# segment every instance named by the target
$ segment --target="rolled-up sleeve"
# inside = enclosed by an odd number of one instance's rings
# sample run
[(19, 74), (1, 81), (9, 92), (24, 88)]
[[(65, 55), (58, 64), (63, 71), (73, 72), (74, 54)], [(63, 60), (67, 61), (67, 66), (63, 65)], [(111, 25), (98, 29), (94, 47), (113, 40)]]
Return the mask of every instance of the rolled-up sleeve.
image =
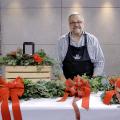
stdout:
[(90, 57), (94, 65), (94, 73), (92, 73), (96, 76), (102, 76), (104, 73), (104, 68), (105, 60), (104, 55), (98, 40), (96, 37), (93, 37), (94, 40), (93, 41), (92, 47), (88, 47), (89, 49), (89, 51)]
[(57, 43), (57, 49), (56, 47), (57, 54), (57, 58), (58, 64), (59, 74), (63, 74), (62, 65), (62, 59), (63, 61), (62, 54), (62, 44), (60, 40), (62, 39), (59, 39)]

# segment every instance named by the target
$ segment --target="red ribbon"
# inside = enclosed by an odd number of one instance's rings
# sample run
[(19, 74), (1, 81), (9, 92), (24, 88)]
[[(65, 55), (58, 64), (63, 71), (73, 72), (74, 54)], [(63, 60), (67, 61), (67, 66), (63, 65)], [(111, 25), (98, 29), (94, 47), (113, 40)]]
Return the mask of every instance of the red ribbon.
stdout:
[(19, 98), (18, 97), (22, 96), (24, 92), (24, 84), (22, 78), (18, 77), (13, 81), (11, 82), (6, 83), (8, 82), (5, 82), (1, 77), (0, 80), (0, 102), (2, 102), (1, 106), (1, 110), (2, 118), (4, 120), (11, 120), (9, 109), (8, 104), (8, 99), (10, 98), (12, 102), (12, 108), (13, 112), (14, 120), (22, 120), (22, 116), (21, 114), (19, 102)]
[(110, 83), (115, 86), (115, 89), (113, 90), (107, 91), (106, 90), (105, 95), (103, 99), (103, 103), (105, 104), (109, 104), (113, 96), (113, 95), (117, 95), (116, 96), (118, 99), (120, 103), (120, 93), (119, 95), (120, 89), (120, 78), (116, 78), (118, 79), (110, 79)]
[(66, 80), (66, 87), (64, 95), (58, 102), (62, 102), (66, 100), (68, 96), (75, 96), (72, 104), (73, 107), (76, 115), (76, 119), (79, 120), (80, 120), (80, 114), (79, 109), (76, 103), (81, 97), (82, 99), (82, 107), (86, 109), (89, 109), (89, 105), (90, 91), (90, 86), (88, 80), (86, 80), (82, 78), (78, 75), (76, 78), (75, 76), (73, 80), (70, 79)]

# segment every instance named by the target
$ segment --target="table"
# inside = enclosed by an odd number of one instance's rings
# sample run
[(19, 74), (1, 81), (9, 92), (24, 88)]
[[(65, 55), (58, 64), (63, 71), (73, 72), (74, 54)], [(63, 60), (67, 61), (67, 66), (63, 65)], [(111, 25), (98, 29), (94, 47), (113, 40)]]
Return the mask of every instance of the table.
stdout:
[[(71, 102), (72, 104), (73, 97), (69, 97), (65, 102), (56, 102), (56, 101), (61, 98), (55, 98), (53, 99), (49, 98), (33, 99), (27, 100), (29, 101), (20, 100), (20, 104), (23, 120), (75, 120), (74, 112), (72, 106)], [(90, 109), (88, 110), (83, 109), (85, 108), (81, 108), (81, 101), (80, 99), (77, 103), (79, 107), (81, 118), (81, 120), (120, 120), (120, 106), (119, 104), (115, 105), (104, 105), (102, 102), (100, 97), (101, 93), (102, 92), (98, 92), (97, 94), (92, 93), (90, 97)], [(10, 112), (11, 110), (11, 101), (9, 104)], [(1, 115), (0, 116), (0, 120), (2, 120)], [(12, 113), (11, 111), (11, 115), (12, 117)], [(13, 120), (13, 118), (11, 119)]]

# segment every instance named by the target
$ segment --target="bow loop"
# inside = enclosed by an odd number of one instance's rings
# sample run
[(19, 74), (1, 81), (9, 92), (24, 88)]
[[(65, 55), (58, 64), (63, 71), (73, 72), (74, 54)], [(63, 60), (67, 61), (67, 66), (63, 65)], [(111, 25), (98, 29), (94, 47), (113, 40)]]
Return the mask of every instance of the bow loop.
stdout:
[(12, 106), (14, 118), (14, 120), (22, 120), (20, 109), (18, 96), (19, 97), (22, 96), (24, 92), (24, 83), (22, 78), (18, 77), (13, 81), (11, 82), (4, 82), (6, 81), (1, 78), (0, 79), (0, 101), (2, 101), (1, 108), (2, 118), (5, 120), (11, 120), (10, 115), (9, 109), (8, 106), (8, 99), (10, 98), (12, 101)]
[(57, 102), (61, 102), (60, 101), (62, 102), (66, 100), (68, 96), (74, 96), (73, 102), (72, 105), (74, 109), (76, 115), (76, 119), (79, 120), (80, 120), (80, 116), (79, 109), (76, 103), (81, 97), (82, 99), (82, 108), (83, 106), (86, 110), (87, 109), (89, 108), (89, 104), (90, 90), (90, 86), (88, 80), (84, 79), (78, 75), (79, 76), (74, 77), (74, 78), (73, 80), (69, 79), (67, 79), (65, 83), (66, 87), (64, 96)]
[(65, 82), (66, 86), (65, 92), (66, 92), (70, 95), (68, 96), (73, 96), (81, 98), (86, 97), (88, 97), (89, 99), (90, 93), (90, 86), (88, 80), (84, 79), (78, 75), (76, 77), (75, 76), (73, 80), (69, 79), (65, 81), (67, 82)]

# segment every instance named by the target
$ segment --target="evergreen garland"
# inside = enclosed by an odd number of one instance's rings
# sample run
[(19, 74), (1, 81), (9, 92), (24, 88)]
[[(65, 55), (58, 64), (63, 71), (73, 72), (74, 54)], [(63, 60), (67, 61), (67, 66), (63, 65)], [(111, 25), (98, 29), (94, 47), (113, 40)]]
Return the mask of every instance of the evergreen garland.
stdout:
[(58, 97), (62, 97), (64, 93), (65, 87), (65, 86), (64, 82), (59, 80), (57, 81), (52, 81), (54, 80), (50, 81), (39, 81), (36, 83), (29, 80), (24, 80), (24, 88), (25, 86), (24, 91), (25, 89), (24, 94), (21, 98), (22, 99), (37, 98), (47, 98)]

